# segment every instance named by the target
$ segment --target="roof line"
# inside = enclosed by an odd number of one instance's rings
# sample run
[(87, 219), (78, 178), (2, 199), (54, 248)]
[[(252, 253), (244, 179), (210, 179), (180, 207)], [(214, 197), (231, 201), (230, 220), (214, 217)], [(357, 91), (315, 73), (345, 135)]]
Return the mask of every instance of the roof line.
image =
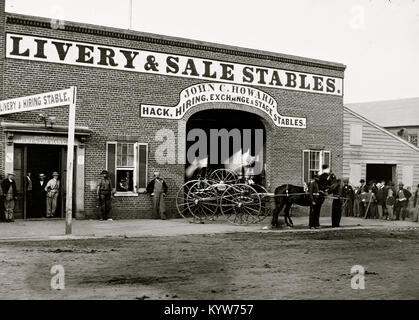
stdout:
[(346, 111), (365, 122), (371, 125), (377, 129), (388, 135), (409, 147), (413, 149), (414, 150), (419, 152), (419, 147), (417, 147), (405, 140), (399, 137), (382, 127), (370, 120), (364, 117), (352, 110), (347, 107), (344, 106), (344, 111)]

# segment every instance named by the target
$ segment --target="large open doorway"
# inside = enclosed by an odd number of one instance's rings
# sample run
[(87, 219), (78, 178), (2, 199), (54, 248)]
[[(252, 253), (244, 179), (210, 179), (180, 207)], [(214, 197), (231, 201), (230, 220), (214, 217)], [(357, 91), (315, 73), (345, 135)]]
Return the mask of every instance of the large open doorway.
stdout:
[[(191, 116), (188, 121), (186, 126), (187, 138), (192, 129), (201, 129), (205, 132), (205, 136), (207, 140), (207, 148), (208, 162), (207, 169), (214, 170), (227, 167), (223, 158), (221, 139), (215, 141), (210, 141), (212, 137), (210, 133), (211, 129), (220, 130), (224, 129), (231, 134), (234, 128), (235, 132), (239, 132), (241, 137), (241, 143), (234, 143), (233, 138), (229, 138), (228, 154), (228, 158), (240, 152), (244, 153), (248, 152), (251, 156), (255, 157), (259, 154), (259, 162), (260, 170), (256, 169), (256, 165), (251, 168), (236, 169), (237, 175), (252, 175), (253, 179), (256, 184), (265, 185), (265, 162), (266, 154), (265, 150), (266, 132), (265, 127), (259, 116), (248, 112), (224, 109), (212, 109), (198, 112)], [(210, 161), (211, 157), (211, 153), (215, 148), (218, 153), (217, 164)], [(188, 153), (189, 148), (197, 142), (196, 141), (186, 141), (186, 152)], [(186, 177), (186, 180), (196, 178), (196, 174), (202, 174), (198, 170), (193, 177)], [(186, 158), (186, 168), (190, 167), (190, 159)], [(249, 137), (251, 142), (249, 144)]]
[[(30, 219), (38, 219), (46, 217), (46, 193), (44, 192), (46, 184), (52, 177), (53, 172), (58, 172), (59, 176), (60, 186), (54, 216), (56, 218), (63, 218), (65, 214), (65, 206), (66, 192), (65, 188), (66, 180), (66, 169), (67, 147), (59, 145), (25, 144), (16, 144), (14, 147), (14, 170), (18, 193), (18, 200), (15, 207), (15, 218)], [(30, 174), (31, 185), (27, 182)], [(44, 180), (39, 176), (44, 174)], [(77, 189), (73, 186), (74, 194)], [(45, 181), (42, 185), (41, 180)], [(76, 174), (74, 169), (74, 176)], [(73, 200), (75, 198), (73, 193)]]
[(388, 164), (367, 164), (366, 167), (366, 180), (368, 183), (374, 180), (375, 181), (379, 182), (380, 181), (385, 181), (386, 183), (391, 181), (395, 181), (396, 175), (396, 165)]

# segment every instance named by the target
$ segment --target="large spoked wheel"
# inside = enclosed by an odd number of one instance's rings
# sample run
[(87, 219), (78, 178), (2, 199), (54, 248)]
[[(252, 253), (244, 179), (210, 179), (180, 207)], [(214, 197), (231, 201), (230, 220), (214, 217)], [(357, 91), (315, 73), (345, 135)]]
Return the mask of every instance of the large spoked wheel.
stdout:
[(200, 180), (191, 180), (182, 185), (182, 186), (178, 191), (176, 197), (176, 204), (177, 210), (181, 217), (185, 218), (186, 219), (194, 218), (194, 217), (189, 210), (187, 197), (189, 191), (194, 184)]
[(262, 206), (261, 197), (255, 189), (249, 185), (245, 184), (236, 184), (228, 187), (222, 194), (220, 204), (221, 211), (225, 217), (230, 223), (242, 225), (243, 224), (249, 224), (258, 222)]
[(268, 192), (266, 188), (260, 185), (252, 185), (252, 186), (257, 192), (261, 200), (261, 209), (256, 222), (260, 222), (264, 220), (267, 216), (272, 216), (271, 199), (268, 195)]
[(216, 190), (212, 184), (205, 180), (201, 180), (194, 183), (190, 188), (186, 197), (186, 203), (188, 210), (193, 216), (196, 219), (202, 220), (211, 219), (215, 216), (218, 210), (219, 202), (219, 197)]
[(213, 181), (218, 184), (229, 184), (229, 185), (237, 183), (238, 179), (238, 178), (237, 174), (233, 171), (228, 169), (216, 169), (210, 174), (209, 179)]

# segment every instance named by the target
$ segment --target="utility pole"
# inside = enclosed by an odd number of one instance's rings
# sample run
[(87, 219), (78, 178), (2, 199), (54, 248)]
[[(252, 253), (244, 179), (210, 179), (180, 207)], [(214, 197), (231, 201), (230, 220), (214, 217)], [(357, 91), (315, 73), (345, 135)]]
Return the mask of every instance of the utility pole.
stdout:
[(129, 28), (127, 29), (131, 30), (132, 28), (132, 0), (129, 0)]
[(71, 102), (69, 108), (69, 116), (68, 133), (67, 156), (67, 166), (66, 189), (66, 213), (65, 222), (66, 220), (65, 229), (65, 234), (68, 235), (72, 233), (72, 204), (73, 182), (73, 170), (74, 162), (73, 164), (74, 155), (75, 121), (76, 98), (77, 94), (77, 87), (72, 87), (72, 95)]

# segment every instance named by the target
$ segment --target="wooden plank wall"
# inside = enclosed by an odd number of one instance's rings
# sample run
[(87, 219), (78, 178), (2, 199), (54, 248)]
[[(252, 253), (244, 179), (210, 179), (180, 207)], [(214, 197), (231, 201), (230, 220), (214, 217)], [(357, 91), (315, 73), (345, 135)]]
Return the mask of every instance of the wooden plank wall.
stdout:
[[(354, 177), (351, 174), (350, 170), (351, 164), (357, 164), (361, 166), (361, 177), (365, 179), (366, 175), (366, 163), (387, 164), (392, 164), (396, 165), (396, 179), (395, 183), (408, 181), (406, 176), (403, 178), (403, 167), (408, 166), (413, 166), (413, 182), (410, 186), (412, 190), (416, 189), (415, 185), (419, 184), (419, 149), (405, 144), (395, 137), (383, 131), (366, 121), (361, 117), (356, 116), (345, 108), (344, 113), (343, 172), (343, 177), (350, 177), (351, 184), (358, 185), (358, 181), (354, 181)], [(350, 145), (350, 130), (351, 124), (358, 124), (362, 125), (362, 146), (354, 146)]]

